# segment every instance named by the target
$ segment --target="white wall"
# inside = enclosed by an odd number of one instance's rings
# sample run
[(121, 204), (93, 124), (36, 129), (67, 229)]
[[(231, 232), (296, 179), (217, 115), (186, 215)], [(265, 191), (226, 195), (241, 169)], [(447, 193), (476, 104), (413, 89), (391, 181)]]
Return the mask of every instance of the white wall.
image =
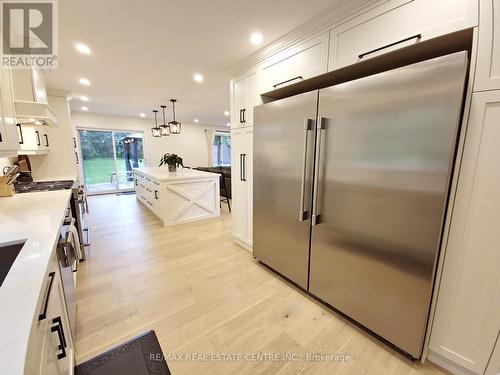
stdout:
[(168, 137), (154, 138), (151, 133), (152, 120), (137, 118), (106, 115), (82, 112), (72, 112), (71, 114), (73, 125), (77, 128), (85, 128), (117, 130), (143, 131), (145, 137), (144, 141), (145, 159), (145, 166), (158, 166), (161, 158), (165, 153), (174, 153), (182, 157), (185, 165), (191, 167), (207, 166), (208, 162), (208, 146), (205, 135), (204, 129), (216, 127), (196, 124), (182, 124), (182, 130), (180, 135), (172, 135)]
[(32, 168), (32, 176), (35, 181), (42, 180), (74, 180), (77, 176), (77, 169), (75, 153), (73, 141), (73, 134), (72, 120), (66, 96), (48, 96), (48, 102), (51, 108), (57, 117), (58, 127), (49, 129), (50, 151), (45, 155), (30, 155), (30, 161)]

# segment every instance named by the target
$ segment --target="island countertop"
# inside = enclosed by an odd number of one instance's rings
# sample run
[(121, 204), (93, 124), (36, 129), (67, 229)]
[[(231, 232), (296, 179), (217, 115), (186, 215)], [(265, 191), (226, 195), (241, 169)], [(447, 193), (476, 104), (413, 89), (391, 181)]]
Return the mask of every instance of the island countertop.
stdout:
[(17, 243), (26, 241), (23, 247), (17, 256), (0, 289), (0, 330), (2, 339), (0, 343), (0, 373), (11, 374), (20, 374), (24, 373), (25, 358), (29, 340), (31, 327), (36, 311), (37, 302), (45, 279), (48, 265), (59, 238), (60, 228), (63, 222), (72, 190), (60, 190), (58, 191), (40, 192), (17, 194), (12, 197), (0, 198), (0, 245)]
[(169, 172), (168, 167), (143, 167), (141, 168), (134, 168), (135, 172), (141, 173), (157, 180), (163, 181), (172, 180), (181, 180), (198, 179), (210, 177), (216, 177), (220, 174), (202, 171), (186, 168), (182, 169), (178, 169), (174, 172)]

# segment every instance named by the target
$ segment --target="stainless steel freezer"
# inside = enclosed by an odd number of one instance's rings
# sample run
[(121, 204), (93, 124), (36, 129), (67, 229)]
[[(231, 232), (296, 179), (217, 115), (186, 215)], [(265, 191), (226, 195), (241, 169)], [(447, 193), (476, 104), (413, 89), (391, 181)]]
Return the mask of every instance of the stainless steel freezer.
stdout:
[[(459, 52), (312, 92), (262, 105), (255, 109), (254, 130), (254, 256), (329, 304), (416, 358), (420, 357), (428, 318), (434, 272), (439, 246), (459, 127), (467, 66), (467, 52)], [(316, 130), (309, 130), (312, 123)]]

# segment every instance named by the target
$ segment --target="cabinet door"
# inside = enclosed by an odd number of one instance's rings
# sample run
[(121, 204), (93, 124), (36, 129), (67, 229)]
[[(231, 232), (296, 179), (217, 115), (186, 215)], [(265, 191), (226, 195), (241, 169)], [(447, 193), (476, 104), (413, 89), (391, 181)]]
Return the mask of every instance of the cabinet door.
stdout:
[(499, 337), (496, 344), (495, 348), (493, 352), (486, 371), (484, 375), (496, 375), (500, 374), (500, 334), (499, 332)]
[(73, 363), (73, 355), (72, 342), (65, 312), (63, 289), (59, 277), (59, 273), (54, 280), (53, 290), (48, 307), (48, 323), (43, 346), (40, 375), (70, 374), (71, 367)]
[(257, 88), (257, 75), (255, 71), (247, 76), (246, 81), (246, 101), (245, 110), (243, 114), (244, 126), (249, 127), (253, 126), (253, 110), (254, 106), (261, 104), (260, 99)]
[(231, 86), (232, 84), (231, 97), (232, 102), (231, 119), (231, 126), (234, 128), (243, 127), (243, 110), (246, 106), (246, 99), (247, 87), (246, 76), (242, 76), (232, 81)]
[(17, 152), (19, 145), (17, 137), (12, 89), (11, 80), (11, 72), (9, 68), (0, 69), (0, 94), (1, 98), (0, 103), (0, 151), (10, 151)]
[(297, 46), (278, 53), (267, 60), (262, 70), (262, 84), (261, 89), (263, 93), (291, 84), (296, 83), (304, 79), (310, 78), (327, 72), (328, 58), (328, 41), (329, 37), (328, 32), (324, 33)]
[(500, 0), (480, 0), (480, 14), (479, 37), (478, 53), (476, 75), (474, 87), (474, 91), (480, 91), (494, 89), (500, 89)]
[(245, 242), (251, 246), (253, 242), (253, 127), (251, 128), (246, 128), (244, 132), (245, 153), (244, 154), (244, 168), (245, 190), (245, 200), (246, 212), (245, 217), (246, 221), (245, 236)]
[(246, 224), (245, 219), (246, 215), (245, 194), (245, 188), (243, 164), (243, 159), (245, 152), (245, 146), (244, 129), (237, 129), (232, 131), (231, 139), (232, 165), (231, 181), (232, 195), (232, 207), (233, 233), (234, 237), (241, 241), (245, 241), (245, 228)]
[[(329, 63), (329, 70), (333, 70), (400, 48), (413, 44), (420, 40), (424, 40), (463, 29), (476, 26), (478, 21), (477, 0), (392, 0), (343, 24), (331, 31), (330, 40)], [(385, 48), (381, 48), (392, 44), (392, 46)], [(420, 34), (421, 38), (416, 37)]]
[(500, 236), (498, 231), (500, 220), (500, 130), (500, 90), (473, 94), (472, 104), (467, 134), (448, 240), (430, 342), (430, 349), (451, 361), (480, 375), (484, 372), (496, 341), (500, 326), (499, 316), (500, 306)]

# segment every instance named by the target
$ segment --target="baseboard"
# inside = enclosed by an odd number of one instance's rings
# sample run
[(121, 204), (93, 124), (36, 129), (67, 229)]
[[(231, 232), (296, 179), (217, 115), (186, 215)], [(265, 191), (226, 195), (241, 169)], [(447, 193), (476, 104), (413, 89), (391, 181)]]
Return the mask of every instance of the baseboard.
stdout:
[(469, 370), (465, 368), (460, 365), (453, 362), (439, 354), (429, 349), (427, 356), (427, 360), (430, 361), (455, 375), (478, 375), (478, 374)]
[(238, 245), (251, 253), (253, 252), (252, 250), (252, 246), (251, 246), (245, 242), (235, 237), (233, 237), (235, 243)]

